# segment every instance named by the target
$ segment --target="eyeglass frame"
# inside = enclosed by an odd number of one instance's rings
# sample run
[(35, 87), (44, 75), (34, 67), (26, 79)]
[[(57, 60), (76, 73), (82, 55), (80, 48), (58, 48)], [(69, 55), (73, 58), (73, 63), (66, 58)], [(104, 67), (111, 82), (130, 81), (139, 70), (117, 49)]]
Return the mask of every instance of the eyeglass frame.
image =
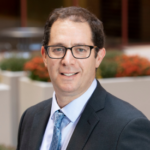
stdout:
[[(84, 59), (89, 58), (91, 54), (91, 50), (94, 48), (95, 50), (97, 47), (97, 46), (83, 45), (77, 45), (70, 47), (61, 46), (59, 47), (64, 47), (65, 48), (65, 52), (63, 57), (59, 58), (54, 58), (49, 56), (48, 49), (48, 47), (57, 47), (57, 45), (53, 46), (44, 46), (44, 48), (46, 52), (49, 57), (49, 58), (54, 59), (63, 59), (65, 56), (68, 49), (71, 50), (72, 56), (77, 59)], [(90, 48), (90, 52), (88, 57), (82, 58), (78, 58), (74, 56), (72, 49), (73, 47), (77, 47), (78, 46), (86, 46)], [(58, 46), (59, 46), (59, 45), (58, 44)]]

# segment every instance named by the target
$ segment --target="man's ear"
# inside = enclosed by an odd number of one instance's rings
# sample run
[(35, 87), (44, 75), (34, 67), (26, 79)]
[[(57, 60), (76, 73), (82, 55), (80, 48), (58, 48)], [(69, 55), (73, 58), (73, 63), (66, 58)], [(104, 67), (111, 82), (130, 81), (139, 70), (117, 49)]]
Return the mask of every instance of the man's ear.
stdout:
[(102, 48), (101, 50), (100, 48), (97, 54), (96, 61), (96, 66), (94, 67), (98, 68), (104, 57), (106, 53), (105, 48)]
[(45, 64), (45, 67), (47, 67), (47, 56), (43, 45), (41, 48), (41, 52), (44, 64)]

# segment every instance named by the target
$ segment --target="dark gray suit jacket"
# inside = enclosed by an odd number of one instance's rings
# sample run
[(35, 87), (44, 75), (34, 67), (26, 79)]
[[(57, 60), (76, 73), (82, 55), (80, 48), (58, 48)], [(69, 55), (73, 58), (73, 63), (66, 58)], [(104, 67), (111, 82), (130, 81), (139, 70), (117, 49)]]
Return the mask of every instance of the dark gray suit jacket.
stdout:
[[(75, 129), (67, 148), (67, 150), (150, 150), (150, 123), (144, 115), (139, 111), (135, 108), (129, 104), (115, 97), (103, 89), (99, 83), (98, 84), (94, 92), (88, 102)], [(39, 150), (45, 130), (50, 114), (52, 99), (49, 99), (27, 109), (23, 115), (20, 124), (18, 136), (18, 143), (17, 150)]]

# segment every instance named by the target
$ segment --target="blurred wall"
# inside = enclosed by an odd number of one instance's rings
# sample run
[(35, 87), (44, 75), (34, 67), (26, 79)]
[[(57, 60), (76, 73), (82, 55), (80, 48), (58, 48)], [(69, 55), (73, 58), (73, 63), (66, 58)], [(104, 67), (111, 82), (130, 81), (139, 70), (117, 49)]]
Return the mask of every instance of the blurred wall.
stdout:
[(88, 7), (87, 8), (99, 18), (101, 19), (101, 13), (100, 8), (101, 10), (101, 4), (100, 6), (101, 2), (100, 0), (96, 0), (90, 1), (92, 0), (87, 0), (87, 3)]
[(33, 22), (37, 23), (36, 22), (46, 23), (45, 22), (47, 19), (51, 11), (55, 9), (55, 8), (62, 7), (63, 5), (63, 1), (61, 0), (53, 1), (55, 0), (37, 0), (39, 1), (35, 0), (27, 0), (27, 5), (28, 19), (31, 21), (27, 23), (29, 24), (27, 25), (31, 26), (35, 23)]
[(142, 0), (141, 3), (141, 37), (142, 41), (145, 41), (150, 42), (150, 0)]
[(20, 26), (20, 3), (19, 1), (21, 0), (1, 0), (0, 5), (0, 30), (4, 28), (6, 28)]

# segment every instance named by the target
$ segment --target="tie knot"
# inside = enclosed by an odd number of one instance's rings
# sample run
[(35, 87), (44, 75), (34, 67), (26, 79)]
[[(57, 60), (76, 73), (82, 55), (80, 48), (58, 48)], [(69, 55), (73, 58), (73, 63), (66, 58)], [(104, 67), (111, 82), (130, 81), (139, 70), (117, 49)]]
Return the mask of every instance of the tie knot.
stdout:
[(55, 113), (55, 126), (58, 128), (60, 128), (61, 123), (65, 115), (60, 111), (58, 109)]

